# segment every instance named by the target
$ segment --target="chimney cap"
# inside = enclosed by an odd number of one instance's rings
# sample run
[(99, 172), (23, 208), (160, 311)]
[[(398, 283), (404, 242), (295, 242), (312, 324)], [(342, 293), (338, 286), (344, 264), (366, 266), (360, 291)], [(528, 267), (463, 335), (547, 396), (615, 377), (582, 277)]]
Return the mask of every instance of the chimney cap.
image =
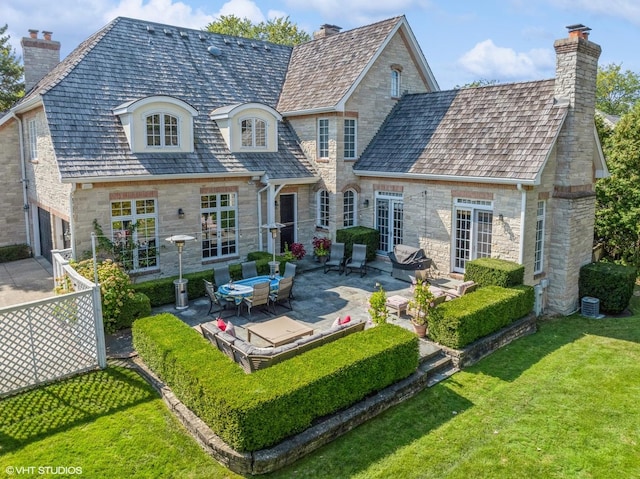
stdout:
[(582, 32), (587, 32), (592, 30), (591, 28), (587, 27), (582, 24), (573, 24), (575, 25), (570, 25), (565, 27), (571, 32), (577, 31)]

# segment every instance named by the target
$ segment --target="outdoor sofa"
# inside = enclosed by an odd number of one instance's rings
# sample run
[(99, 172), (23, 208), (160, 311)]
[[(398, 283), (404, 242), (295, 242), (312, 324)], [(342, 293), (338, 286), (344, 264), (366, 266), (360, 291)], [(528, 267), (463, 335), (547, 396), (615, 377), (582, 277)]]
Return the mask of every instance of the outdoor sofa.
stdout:
[(290, 343), (276, 347), (258, 347), (240, 338), (232, 336), (218, 328), (215, 320), (200, 325), (203, 336), (216, 346), (221, 351), (241, 366), (247, 374), (271, 366), (302, 353), (333, 341), (355, 332), (364, 330), (366, 322), (353, 320), (348, 323), (332, 327), (328, 330), (317, 332), (312, 335), (303, 337)]

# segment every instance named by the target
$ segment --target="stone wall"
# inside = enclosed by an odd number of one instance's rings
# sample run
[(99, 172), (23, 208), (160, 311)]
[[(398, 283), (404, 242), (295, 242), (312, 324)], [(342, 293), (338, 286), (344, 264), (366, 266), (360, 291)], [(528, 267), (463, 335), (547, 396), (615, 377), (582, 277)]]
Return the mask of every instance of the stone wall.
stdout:
[(27, 243), (24, 204), (22, 176), (20, 163), (19, 130), (18, 122), (11, 120), (4, 125), (0, 127), (0, 175), (3, 184), (0, 194), (0, 202), (3, 208), (3, 212), (0, 216), (0, 247), (10, 245)]

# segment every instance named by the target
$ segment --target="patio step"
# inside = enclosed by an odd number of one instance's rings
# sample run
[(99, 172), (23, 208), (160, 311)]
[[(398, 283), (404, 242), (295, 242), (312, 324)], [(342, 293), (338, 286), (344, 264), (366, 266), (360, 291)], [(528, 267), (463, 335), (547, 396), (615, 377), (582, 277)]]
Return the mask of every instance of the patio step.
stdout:
[(447, 378), (460, 370), (454, 366), (451, 358), (445, 355), (439, 347), (432, 343), (424, 341), (420, 341), (420, 351), (419, 370), (427, 374), (427, 386), (430, 387)]

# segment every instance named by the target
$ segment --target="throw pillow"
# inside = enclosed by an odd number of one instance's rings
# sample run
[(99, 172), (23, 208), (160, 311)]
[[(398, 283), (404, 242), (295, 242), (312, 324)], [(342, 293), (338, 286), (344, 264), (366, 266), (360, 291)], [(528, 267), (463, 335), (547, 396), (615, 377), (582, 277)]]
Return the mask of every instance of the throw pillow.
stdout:
[(341, 323), (340, 324), (341, 319), (339, 315), (332, 324), (331, 327), (332, 328), (334, 328), (340, 325)]
[(226, 325), (226, 329), (225, 332), (230, 335), (234, 337), (237, 337), (235, 327), (231, 322), (232, 321), (228, 321)]
[(226, 331), (227, 326), (222, 319), (223, 318), (217, 318), (217, 322), (216, 324), (219, 329), (224, 332), (225, 331)]
[(341, 325), (349, 323), (351, 319), (349, 315), (347, 315), (344, 319), (340, 320), (339, 323)]

